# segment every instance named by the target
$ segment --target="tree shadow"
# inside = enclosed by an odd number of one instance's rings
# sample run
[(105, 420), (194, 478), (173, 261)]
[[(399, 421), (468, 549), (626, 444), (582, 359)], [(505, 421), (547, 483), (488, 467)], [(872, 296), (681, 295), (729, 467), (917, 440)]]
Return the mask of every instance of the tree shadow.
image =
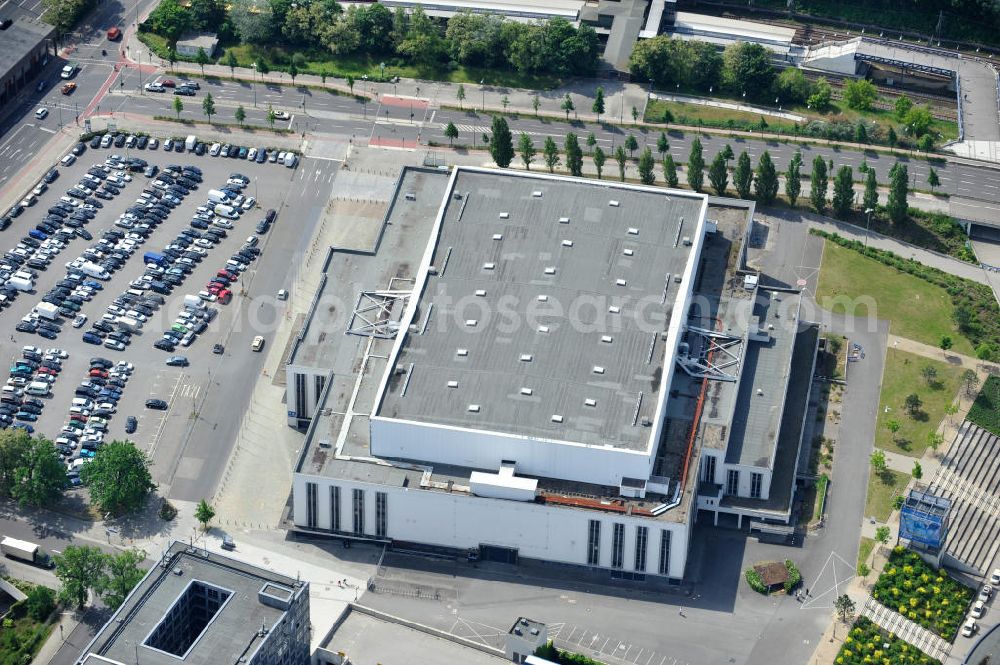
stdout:
[(916, 409), (909, 414), (912, 419), (918, 422), (927, 422), (929, 419), (929, 414), (922, 409)]

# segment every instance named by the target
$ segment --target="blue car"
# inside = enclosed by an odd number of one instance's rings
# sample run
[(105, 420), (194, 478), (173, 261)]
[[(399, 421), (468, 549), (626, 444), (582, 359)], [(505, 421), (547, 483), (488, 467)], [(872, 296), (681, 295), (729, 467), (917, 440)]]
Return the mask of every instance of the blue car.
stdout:
[(16, 419), (24, 421), (33, 422), (37, 421), (38, 415), (30, 412), (24, 411), (18, 411), (15, 415)]
[(32, 426), (26, 423), (15, 423), (12, 427), (25, 430), (28, 434), (33, 434), (35, 430)]
[(47, 328), (40, 328), (35, 332), (40, 336), (46, 339), (53, 340), (57, 339), (57, 334), (53, 331)]
[(117, 403), (120, 399), (121, 393), (117, 391), (102, 390), (99, 394), (97, 399), (101, 401), (109, 401)]
[(103, 285), (99, 282), (92, 280), (84, 280), (83, 285), (90, 287), (97, 290), (103, 290)]
[(86, 343), (96, 345), (102, 345), (104, 341), (102, 337), (94, 333), (90, 332), (83, 333), (83, 341)]

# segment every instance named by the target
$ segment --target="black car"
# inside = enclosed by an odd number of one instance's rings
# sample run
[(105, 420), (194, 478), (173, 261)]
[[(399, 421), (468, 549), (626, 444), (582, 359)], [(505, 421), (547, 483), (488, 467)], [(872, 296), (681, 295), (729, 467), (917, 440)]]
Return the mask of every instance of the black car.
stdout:
[(56, 180), (59, 176), (58, 170), (53, 168), (46, 173), (43, 177), (43, 179), (46, 183), (50, 184)]
[(81, 228), (76, 229), (76, 234), (84, 239), (89, 241), (93, 239), (93, 237), (91, 233), (85, 229)]
[(187, 96), (195, 96), (196, 93), (194, 89), (187, 87), (182, 86), (175, 89), (173, 93), (174, 95)]
[(138, 421), (134, 416), (130, 416), (126, 419), (125, 432), (128, 433), (134, 433), (137, 429)]
[(206, 150), (205, 145), (204, 143), (198, 143), (195, 148), (195, 154), (200, 156), (205, 154)]
[(120, 133), (115, 136), (114, 142), (114, 146), (118, 148), (124, 147), (125, 143), (127, 139), (126, 134)]
[(159, 172), (159, 168), (156, 164), (146, 167), (143, 174), (147, 177), (154, 177)]
[(137, 140), (136, 147), (140, 149), (146, 149), (148, 142), (148, 137), (144, 136), (139, 136)]
[(185, 151), (184, 142), (182, 141), (176, 141), (174, 147), (174, 151), (178, 153), (182, 153)]
[(256, 227), (256, 233), (261, 234), (267, 233), (269, 229), (270, 225), (266, 220), (261, 220)]
[(73, 154), (79, 156), (85, 152), (87, 147), (85, 143), (79, 141), (72, 150)]
[(109, 369), (114, 366), (114, 362), (106, 358), (100, 357), (91, 357), (89, 362), (90, 368), (99, 367), (105, 369)]
[(163, 400), (159, 399), (149, 399), (145, 401), (145, 405), (147, 408), (159, 410), (166, 410), (169, 406), (167, 402)]
[(19, 332), (25, 332), (32, 333), (36, 332), (37, 328), (36, 324), (30, 321), (21, 321), (15, 326), (15, 330)]

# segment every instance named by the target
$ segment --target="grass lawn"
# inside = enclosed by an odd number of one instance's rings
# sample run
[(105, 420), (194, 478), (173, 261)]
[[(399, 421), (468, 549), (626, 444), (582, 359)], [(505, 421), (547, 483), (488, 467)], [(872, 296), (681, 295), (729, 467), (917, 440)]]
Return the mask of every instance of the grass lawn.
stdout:
[[(955, 398), (962, 385), (961, 376), (964, 370), (957, 366), (890, 348), (887, 352), (880, 399), (875, 445), (882, 449), (918, 458), (922, 456), (928, 445), (928, 435), (935, 431), (946, 416), (945, 409)], [(912, 416), (907, 412), (904, 402), (909, 394), (918, 394), (922, 404)], [(934, 367), (937, 376), (929, 383), (921, 374), (925, 367)], [(900, 430), (894, 434), (887, 429), (887, 423), (893, 420), (900, 424)]]
[(870, 473), (865, 510), (865, 515), (873, 517), (882, 522), (887, 520), (892, 511), (894, 497), (903, 492), (910, 478), (909, 474), (899, 472), (889, 469), (883, 474)]
[(1000, 436), (1000, 378), (991, 375), (983, 385), (966, 418), (975, 424)]
[(948, 293), (942, 288), (884, 265), (857, 252), (828, 241), (825, 246), (816, 300), (823, 307), (837, 313), (845, 312), (850, 306), (856, 315), (865, 314), (866, 304), (875, 303), (870, 315), (892, 321), (891, 329), (894, 334), (936, 346), (944, 335), (951, 335), (956, 353), (975, 355), (971, 343), (958, 332), (953, 320), (954, 307)]
[(871, 553), (875, 549), (876, 542), (873, 538), (862, 537), (860, 540), (858, 558), (858, 568), (860, 564), (866, 562)]

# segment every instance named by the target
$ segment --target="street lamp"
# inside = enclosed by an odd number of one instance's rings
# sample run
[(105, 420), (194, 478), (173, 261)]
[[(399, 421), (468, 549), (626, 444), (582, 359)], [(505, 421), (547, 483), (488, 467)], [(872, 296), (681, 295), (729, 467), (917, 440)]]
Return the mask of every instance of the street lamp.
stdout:
[(868, 245), (868, 240), (870, 228), (871, 215), (874, 211), (873, 208), (866, 208), (864, 211), (867, 217), (866, 228), (865, 243), (864, 245), (866, 250)]
[(255, 77), (257, 69), (257, 63), (253, 61), (252, 66), (252, 85), (254, 100), (254, 107), (258, 106), (257, 105), (256, 94), (256, 88)]
[(480, 81), (482, 96), (482, 109), (484, 113), (485, 111), (485, 87), (484, 89), (485, 78)]

